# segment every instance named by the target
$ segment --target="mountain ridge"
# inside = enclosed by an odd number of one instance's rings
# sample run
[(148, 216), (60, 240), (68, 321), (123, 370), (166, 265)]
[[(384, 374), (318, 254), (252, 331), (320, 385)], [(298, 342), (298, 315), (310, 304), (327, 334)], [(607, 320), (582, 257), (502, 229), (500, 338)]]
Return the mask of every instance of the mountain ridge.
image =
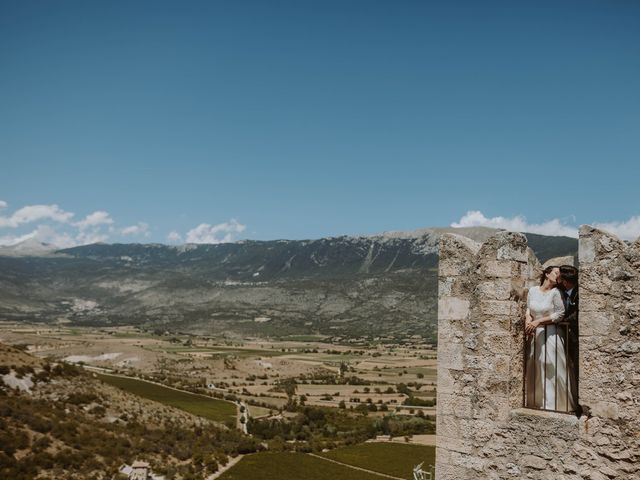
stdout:
[(179, 249), (188, 249), (202, 245), (241, 244), (256, 242), (312, 242), (324, 239), (328, 240), (339, 239), (373, 239), (380, 240), (417, 238), (432, 234), (451, 233), (457, 233), (481, 242), (487, 239), (490, 235), (499, 230), (487, 227), (464, 227), (460, 228), (446, 227), (427, 227), (409, 231), (384, 231), (380, 233), (355, 235), (342, 235), (323, 237), (319, 239), (282, 239), (262, 240), (244, 239), (233, 242), (207, 243), (187, 243), (176, 245), (154, 242), (147, 243), (135, 242), (126, 243), (118, 242), (100, 242), (70, 247), (60, 247), (31, 238), (11, 245), (0, 246), (0, 256), (42, 256), (46, 256), (54, 254), (63, 254), (67, 251), (92, 246), (123, 245), (142, 245), (150, 247), (166, 247)]
[[(434, 340), (437, 314), (437, 247), (439, 236), (446, 232), (462, 233), (460, 229), (436, 228), (409, 232), (388, 232), (372, 236), (345, 236), (306, 240), (247, 240), (231, 243), (170, 246), (161, 244), (94, 244), (58, 250), (44, 256), (0, 256), (0, 319), (68, 323), (94, 326), (132, 324), (206, 334), (230, 332), (265, 335), (314, 334), (347, 337), (397, 335), (418, 335)], [(577, 239), (526, 234), (540, 260), (577, 253)], [(492, 229), (470, 229), (463, 232), (481, 242), (497, 230)]]

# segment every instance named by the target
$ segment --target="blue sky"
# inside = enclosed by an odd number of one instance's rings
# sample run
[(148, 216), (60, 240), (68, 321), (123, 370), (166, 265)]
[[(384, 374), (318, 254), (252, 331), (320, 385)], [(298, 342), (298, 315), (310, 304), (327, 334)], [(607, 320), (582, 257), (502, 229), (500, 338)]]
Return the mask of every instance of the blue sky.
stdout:
[(580, 223), (599, 223), (628, 238), (640, 235), (639, 168), (640, 122), (640, 3), (632, 1), (338, 1), (130, 2), (4, 1), (0, 5), (0, 243), (9, 244), (30, 236), (64, 245), (94, 241), (218, 241), (239, 239), (309, 238), (436, 226), (483, 224), (552, 233), (569, 233)]

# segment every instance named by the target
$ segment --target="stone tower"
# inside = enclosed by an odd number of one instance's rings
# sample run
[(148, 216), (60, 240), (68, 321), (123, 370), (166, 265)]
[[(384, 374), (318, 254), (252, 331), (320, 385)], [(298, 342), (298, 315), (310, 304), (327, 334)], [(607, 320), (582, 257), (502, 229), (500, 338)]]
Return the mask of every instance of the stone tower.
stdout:
[(579, 236), (580, 327), (579, 346), (579, 403), (583, 409), (583, 416), (523, 408), (524, 328), (525, 291), (538, 271), (540, 265), (521, 233), (500, 232), (481, 245), (459, 235), (444, 235), (440, 242), (438, 326), (438, 374), (436, 480), (493, 479), (640, 479), (640, 239), (633, 243), (627, 243), (610, 234), (588, 226), (581, 226)]

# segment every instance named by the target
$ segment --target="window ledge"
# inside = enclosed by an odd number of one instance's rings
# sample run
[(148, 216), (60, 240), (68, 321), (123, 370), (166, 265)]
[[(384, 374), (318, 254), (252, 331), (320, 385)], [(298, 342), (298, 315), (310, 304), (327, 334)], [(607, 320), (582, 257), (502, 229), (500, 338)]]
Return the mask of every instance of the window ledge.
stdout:
[(511, 410), (511, 417), (523, 417), (544, 419), (560, 421), (569, 425), (578, 425), (580, 419), (572, 412), (567, 413), (533, 409), (527, 408), (520, 408)]

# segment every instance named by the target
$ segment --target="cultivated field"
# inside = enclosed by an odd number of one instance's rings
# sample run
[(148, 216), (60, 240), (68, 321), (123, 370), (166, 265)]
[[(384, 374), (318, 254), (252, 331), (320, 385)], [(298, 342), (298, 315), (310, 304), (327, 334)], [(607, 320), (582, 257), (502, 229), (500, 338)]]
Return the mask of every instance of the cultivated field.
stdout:
[(246, 456), (236, 465), (219, 477), (220, 480), (246, 480), (250, 479), (263, 480), (382, 480), (379, 475), (364, 472), (330, 462), (302, 453), (282, 452), (284, 453), (260, 453)]
[[(54, 364), (60, 361), (86, 366), (115, 396), (131, 394), (163, 410), (162, 415), (152, 414), (153, 418), (171, 418), (175, 415), (190, 415), (225, 424), (250, 434), (234, 451), (247, 454), (217, 478), (227, 479), (373, 480), (383, 478), (410, 479), (414, 465), (424, 462), (425, 471), (433, 461), (433, 444), (436, 386), (436, 351), (415, 339), (398, 339), (397, 343), (339, 344), (310, 338), (270, 341), (246, 337), (242, 340), (145, 331), (134, 327), (87, 329), (78, 327), (30, 325), (0, 322), (0, 340)], [(126, 418), (109, 403), (104, 414), (105, 422)], [(207, 463), (225, 462), (208, 456)], [(135, 407), (137, 416), (146, 410)], [(129, 399), (125, 405), (136, 403)]]
[(189, 412), (190, 413), (213, 421), (224, 422), (227, 420), (234, 420), (236, 416), (236, 405), (227, 401), (209, 398), (199, 395), (179, 391), (152, 383), (132, 378), (127, 378), (118, 376), (101, 374), (96, 374), (99, 379), (106, 383), (148, 399)]
[(424, 461), (423, 470), (428, 471), (429, 465), (435, 465), (435, 447), (429, 446), (393, 443), (367, 443), (339, 448), (322, 454), (322, 456), (347, 464), (361, 467), (378, 472), (402, 478), (410, 478), (413, 467)]
[(299, 453), (261, 453), (246, 456), (221, 476), (220, 480), (273, 479), (327, 480), (346, 479), (352, 480), (389, 478), (384, 475), (407, 480), (412, 479), (412, 471), (415, 466), (423, 462), (423, 469), (429, 472), (429, 466), (435, 464), (435, 448), (430, 446), (412, 445), (383, 442), (379, 443), (367, 443), (339, 448), (319, 455), (331, 461), (323, 460), (317, 456)]
[[(106, 372), (151, 379), (159, 383), (187, 390), (207, 392), (212, 395), (232, 395), (248, 403), (251, 416), (263, 416), (284, 406), (289, 396), (277, 386), (284, 379), (296, 379), (295, 397), (309, 405), (353, 409), (367, 403), (370, 415), (381, 415), (394, 410), (409, 415), (435, 415), (435, 407), (420, 405), (435, 398), (436, 367), (435, 351), (428, 345), (403, 341), (396, 343), (361, 345), (356, 346), (323, 342), (320, 337), (306, 337), (283, 341), (267, 341), (249, 338), (233, 342), (220, 338), (165, 334), (158, 335), (131, 327), (91, 329), (5, 323), (0, 323), (0, 339), (12, 344), (26, 344), (30, 353), (40, 356), (103, 368)], [(410, 385), (414, 402), (400, 389), (402, 385)], [(227, 414), (211, 413), (218, 420)], [(192, 402), (184, 401), (179, 403), (188, 405)]]

